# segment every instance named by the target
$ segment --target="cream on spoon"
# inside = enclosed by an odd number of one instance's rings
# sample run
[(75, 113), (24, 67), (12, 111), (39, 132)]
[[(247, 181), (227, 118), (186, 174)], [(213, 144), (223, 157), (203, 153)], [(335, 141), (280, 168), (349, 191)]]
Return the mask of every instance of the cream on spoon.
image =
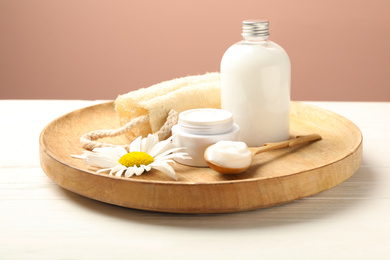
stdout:
[(205, 155), (205, 159), (207, 157), (208, 160), (218, 164), (219, 165), (230, 168), (241, 168), (246, 167), (251, 164), (252, 160), (252, 153), (244, 142), (232, 141), (220, 141), (215, 144), (208, 147), (207, 151), (207, 155)]
[(235, 174), (240, 173), (248, 169), (251, 165), (253, 161), (253, 157), (257, 154), (268, 151), (293, 146), (304, 143), (321, 139), (321, 136), (317, 134), (310, 134), (312, 135), (298, 136), (296, 138), (281, 142), (275, 143), (268, 143), (261, 147), (248, 148), (244, 142), (222, 141), (208, 147), (205, 151), (204, 156), (205, 160), (209, 167), (218, 172), (224, 174)]

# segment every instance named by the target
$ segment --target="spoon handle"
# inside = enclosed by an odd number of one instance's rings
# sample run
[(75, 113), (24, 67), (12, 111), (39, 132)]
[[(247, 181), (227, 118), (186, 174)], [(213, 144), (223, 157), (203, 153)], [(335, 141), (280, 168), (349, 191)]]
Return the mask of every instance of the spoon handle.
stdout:
[(268, 151), (282, 148), (289, 147), (297, 145), (308, 142), (322, 139), (322, 137), (318, 134), (309, 134), (311, 135), (298, 136), (295, 138), (285, 141), (274, 143), (266, 143), (264, 146), (260, 147), (253, 148), (249, 148), (251, 151), (253, 155)]

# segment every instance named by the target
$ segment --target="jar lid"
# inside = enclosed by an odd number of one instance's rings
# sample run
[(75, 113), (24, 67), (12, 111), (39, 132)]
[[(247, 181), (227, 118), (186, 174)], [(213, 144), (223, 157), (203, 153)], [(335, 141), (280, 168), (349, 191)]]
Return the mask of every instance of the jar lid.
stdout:
[(181, 128), (188, 132), (196, 134), (217, 134), (229, 132), (233, 125), (233, 119), (232, 114), (228, 111), (219, 109), (207, 108), (201, 108), (199, 109), (195, 109), (184, 111), (179, 114), (179, 119), (178, 123)]

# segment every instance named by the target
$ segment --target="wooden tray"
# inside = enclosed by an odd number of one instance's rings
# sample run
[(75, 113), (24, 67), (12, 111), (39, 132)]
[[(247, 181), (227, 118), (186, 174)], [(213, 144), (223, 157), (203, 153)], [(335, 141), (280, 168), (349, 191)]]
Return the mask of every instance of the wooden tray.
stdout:
[[(304, 145), (267, 152), (257, 156), (254, 165), (247, 171), (239, 175), (221, 175), (208, 168), (191, 167), (178, 164), (174, 165), (179, 181), (172, 180), (156, 170), (151, 171), (140, 176), (129, 178), (110, 176), (105, 173), (97, 173), (86, 165), (83, 160), (71, 158), (70, 154), (81, 154), (83, 150), (78, 140), (82, 134), (99, 129), (112, 129), (120, 127), (112, 101), (74, 111), (55, 120), (45, 127), (40, 136), (40, 156), (41, 166), (49, 178), (62, 187), (89, 198), (125, 207), (154, 211), (178, 213), (218, 213), (243, 211), (274, 206), (312, 195), (331, 188), (341, 183), (353, 175), (361, 165), (362, 151), (362, 135), (357, 126), (345, 118), (329, 111), (309, 105), (291, 102), (291, 135), (318, 133), (324, 138), (319, 141)], [(122, 144), (128, 143), (127, 137), (122, 136), (117, 138), (104, 139), (100, 141)]]

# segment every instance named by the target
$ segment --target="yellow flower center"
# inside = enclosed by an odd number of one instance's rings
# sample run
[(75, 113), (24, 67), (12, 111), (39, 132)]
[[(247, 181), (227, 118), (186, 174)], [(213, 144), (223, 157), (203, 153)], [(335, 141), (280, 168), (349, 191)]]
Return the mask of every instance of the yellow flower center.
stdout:
[(131, 152), (124, 155), (119, 159), (119, 163), (127, 167), (131, 167), (136, 166), (138, 167), (142, 165), (147, 165), (154, 162), (154, 158), (150, 155), (144, 152), (139, 152), (133, 151), (135, 152)]

